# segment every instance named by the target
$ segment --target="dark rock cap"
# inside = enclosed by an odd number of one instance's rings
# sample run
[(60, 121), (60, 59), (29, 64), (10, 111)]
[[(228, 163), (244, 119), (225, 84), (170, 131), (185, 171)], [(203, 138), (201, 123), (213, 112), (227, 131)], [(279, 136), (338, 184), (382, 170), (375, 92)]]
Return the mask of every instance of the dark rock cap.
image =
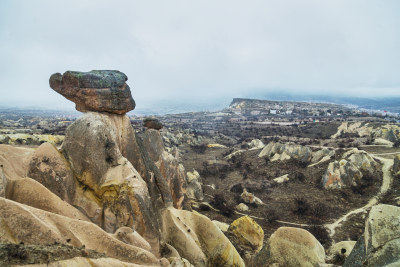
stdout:
[(123, 114), (135, 108), (135, 103), (132, 97), (130, 89), (126, 82), (128, 78), (124, 73), (114, 70), (93, 70), (89, 72), (66, 71), (62, 76), (60, 73), (56, 73), (51, 76), (49, 82), (51, 88), (76, 104), (76, 110), (84, 112), (89, 111), (107, 112), (119, 114)]
[(154, 129), (159, 130), (163, 128), (163, 126), (161, 122), (158, 119), (154, 118), (145, 118), (143, 121), (143, 126), (150, 129)]

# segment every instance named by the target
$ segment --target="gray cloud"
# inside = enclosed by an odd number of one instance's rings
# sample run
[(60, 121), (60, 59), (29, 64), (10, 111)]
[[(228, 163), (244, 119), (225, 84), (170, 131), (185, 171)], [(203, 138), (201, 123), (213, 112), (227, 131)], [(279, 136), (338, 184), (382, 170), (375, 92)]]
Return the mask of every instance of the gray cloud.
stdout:
[(154, 103), (170, 102), (176, 99), (195, 104), (246, 95), (256, 91), (276, 91), (283, 87), (285, 92), (377, 96), (400, 95), (400, 16), (400, 3), (396, 1), (343, 0), (339, 1), (294, 0), (290, 1), (189, 1), (185, 0), (157, 1), (98, 1), (6, 0), (0, 2), (0, 104), (32, 105), (69, 108), (73, 106), (49, 88), (48, 79), (52, 73), (70, 70), (117, 69), (127, 74), (134, 97), (139, 107), (150, 106)]

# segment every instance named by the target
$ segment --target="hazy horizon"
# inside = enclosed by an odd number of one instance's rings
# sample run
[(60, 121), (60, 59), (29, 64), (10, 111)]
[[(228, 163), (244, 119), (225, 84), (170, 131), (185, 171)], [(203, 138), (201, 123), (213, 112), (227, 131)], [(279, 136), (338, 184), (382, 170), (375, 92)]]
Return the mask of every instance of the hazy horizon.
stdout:
[(138, 109), (167, 108), (171, 105), (178, 109), (185, 106), (209, 108), (228, 104), (235, 97), (255, 98), (278, 93), (293, 95), (315, 95), (337, 97), (363, 97), (367, 98), (400, 97), (400, 36), (398, 32), (400, 25), (400, 1), (293, 1), (176, 1), (74, 1), (62, 2), (46, 0), (38, 1), (6, 0), (0, 2), (0, 106), (57, 108), (65, 110), (74, 109), (74, 104), (52, 90), (47, 83), (51, 74), (68, 70), (87, 71), (94, 69), (116, 69), (125, 73)]

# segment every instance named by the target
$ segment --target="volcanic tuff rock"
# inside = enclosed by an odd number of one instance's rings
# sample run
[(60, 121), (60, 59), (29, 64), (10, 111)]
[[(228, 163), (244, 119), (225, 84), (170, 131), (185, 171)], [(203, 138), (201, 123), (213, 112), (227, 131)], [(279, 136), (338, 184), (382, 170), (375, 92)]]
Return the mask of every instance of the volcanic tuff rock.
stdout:
[(255, 265), (253, 266), (271, 266), (271, 264), (278, 264), (278, 266), (288, 266), (311, 267), (318, 266), (325, 263), (325, 253), (324, 249), (317, 239), (310, 233), (304, 229), (289, 227), (281, 227), (272, 234), (267, 243), (257, 255), (254, 261)]
[(164, 211), (163, 218), (163, 232), (167, 242), (176, 248), (176, 249), (183, 258), (187, 259), (195, 266), (244, 266), (244, 263), (237, 251), (227, 238), (209, 218), (196, 212), (192, 212), (170, 208)]
[(363, 124), (360, 122), (351, 123), (349, 122), (343, 122), (338, 128), (338, 132), (330, 137), (333, 138), (337, 138), (346, 133), (350, 133), (357, 134), (362, 137), (382, 138), (389, 141), (393, 143), (400, 140), (400, 127), (397, 125), (392, 125), (388, 124), (380, 127), (374, 127), (374, 125), (367, 123)]
[(28, 169), (27, 176), (37, 181), (62, 199), (71, 204), (75, 194), (75, 179), (72, 171), (69, 167), (66, 160), (51, 143), (44, 143), (36, 149), (34, 153)]
[(348, 187), (354, 185), (356, 186), (362, 183), (362, 178), (366, 175), (372, 176), (377, 169), (378, 164), (372, 157), (372, 156), (363, 150), (359, 150), (356, 148), (346, 152), (342, 157), (341, 161), (336, 161), (329, 163), (328, 167), (326, 172), (322, 178), (322, 183), (325, 188), (335, 189), (344, 187)]
[(126, 244), (116, 239), (109, 235), (99, 227), (91, 223), (58, 215), (45, 211), (24, 205), (4, 198), (0, 198), (0, 220), (4, 223), (5, 227), (0, 227), (0, 243), (12, 243), (17, 244), (21, 242), (28, 245), (42, 245), (53, 244), (56, 242), (63, 244), (70, 244), (77, 247), (84, 245), (88, 249), (92, 249), (106, 254), (107, 256), (130, 262), (139, 264), (156, 265), (159, 261), (153, 254), (141, 248)]
[(63, 74), (57, 73), (53, 74), (50, 78), (50, 87), (54, 90), (62, 95), (76, 104), (76, 109), (83, 112), (87, 111), (110, 112), (110, 113), (123, 114), (135, 108), (135, 103), (131, 95), (130, 87), (125, 83), (128, 79), (126, 75), (121, 72), (114, 70), (94, 70), (89, 72), (84, 72), (68, 71)]
[(378, 204), (380, 205), (373, 206), (365, 223), (365, 230), (364, 234), (357, 242), (352, 251), (346, 260), (343, 266), (348, 267), (354, 267), (369, 266), (400, 266), (400, 223), (399, 219), (400, 215), (400, 208), (392, 205)]
[(312, 156), (312, 152), (310, 148), (304, 146), (288, 143), (290, 144), (284, 144), (272, 142), (265, 146), (263, 150), (260, 153), (258, 157), (268, 157), (271, 161), (282, 160), (280, 161), (287, 160), (292, 158), (302, 162), (307, 163), (311, 161)]

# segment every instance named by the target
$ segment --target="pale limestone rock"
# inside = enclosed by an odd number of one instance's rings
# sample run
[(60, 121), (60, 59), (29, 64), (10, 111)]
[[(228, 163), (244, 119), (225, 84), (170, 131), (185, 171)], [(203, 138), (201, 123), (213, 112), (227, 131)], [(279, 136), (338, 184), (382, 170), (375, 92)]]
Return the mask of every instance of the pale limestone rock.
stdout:
[(244, 266), (244, 262), (240, 257), (236, 250), (225, 236), (215, 225), (210, 219), (196, 212), (192, 212), (168, 208), (163, 215), (163, 233), (167, 242), (176, 248), (180, 255), (189, 261), (193, 266), (216, 266), (215, 263), (228, 266)]
[(241, 203), (236, 206), (236, 210), (243, 212), (248, 211), (249, 209), (249, 208), (246, 204), (242, 203)]
[(30, 178), (23, 178), (16, 180), (10, 181), (8, 186), (11, 187), (7, 191), (6, 198), (24, 204), (43, 210), (68, 217), (70, 218), (77, 219), (90, 222), (90, 220), (75, 208), (68, 203), (64, 201), (41, 184), (34, 180)]
[(275, 181), (277, 183), (281, 183), (288, 182), (289, 180), (288, 174), (281, 176), (273, 179), (273, 181)]
[(255, 257), (255, 266), (269, 266), (272, 264), (280, 264), (277, 266), (285, 266), (314, 267), (325, 263), (325, 252), (323, 247), (313, 235), (304, 229), (289, 227), (281, 227), (272, 234), (267, 243)]

